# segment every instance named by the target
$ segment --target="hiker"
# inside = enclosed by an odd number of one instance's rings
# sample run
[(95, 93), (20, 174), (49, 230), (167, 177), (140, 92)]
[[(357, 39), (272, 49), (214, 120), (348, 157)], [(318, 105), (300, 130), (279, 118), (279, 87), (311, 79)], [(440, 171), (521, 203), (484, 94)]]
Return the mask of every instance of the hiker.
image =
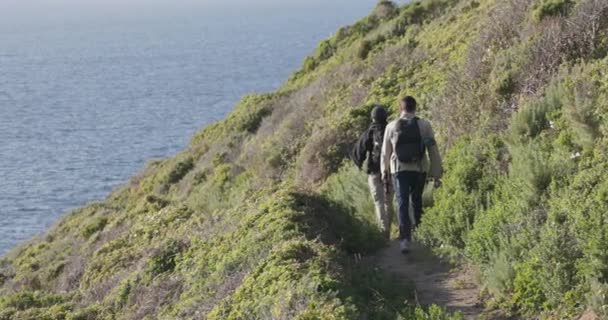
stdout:
[(387, 187), (383, 182), (381, 174), (381, 156), (385, 130), (387, 123), (388, 114), (385, 108), (381, 106), (375, 106), (371, 112), (372, 123), (368, 129), (361, 135), (353, 150), (351, 157), (360, 170), (367, 158), (367, 163), (368, 183), (374, 202), (376, 215), (379, 227), (386, 239), (390, 239), (390, 235), (391, 223), (394, 215), (393, 202), (393, 194), (392, 187)]
[[(412, 231), (420, 222), (423, 213), (422, 200), (422, 195), (428, 174), (434, 180), (436, 185), (439, 185), (442, 174), (442, 162), (431, 125), (429, 122), (416, 116), (417, 101), (412, 97), (407, 95), (400, 101), (401, 117), (387, 125), (383, 145), (381, 157), (381, 172), (383, 178), (387, 183), (392, 180), (397, 200), (398, 211), (400, 250), (404, 253), (409, 252), (412, 239)], [(410, 198), (412, 203), (414, 218), (413, 225), (409, 215)]]

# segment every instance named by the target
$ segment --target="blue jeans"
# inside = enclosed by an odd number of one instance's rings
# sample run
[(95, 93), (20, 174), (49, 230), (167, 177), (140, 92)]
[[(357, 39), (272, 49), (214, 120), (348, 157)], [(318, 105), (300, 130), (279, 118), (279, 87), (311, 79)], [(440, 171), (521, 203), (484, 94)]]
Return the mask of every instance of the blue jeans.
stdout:
[[(398, 210), (398, 218), (400, 234), (400, 240), (407, 239), (405, 240), (411, 241), (412, 235), (412, 230), (418, 223), (419, 225), (423, 213), (422, 202), (422, 198), (426, 177), (426, 173), (424, 173), (413, 171), (402, 171), (393, 175), (394, 184)], [(415, 222), (412, 224), (409, 213), (410, 196), (411, 198)]]

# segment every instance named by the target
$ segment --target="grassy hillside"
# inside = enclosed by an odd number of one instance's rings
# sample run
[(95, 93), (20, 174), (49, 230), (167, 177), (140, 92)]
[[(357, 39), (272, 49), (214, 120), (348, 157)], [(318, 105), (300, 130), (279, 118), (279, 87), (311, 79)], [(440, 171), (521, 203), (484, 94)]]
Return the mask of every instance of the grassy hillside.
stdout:
[(276, 93), (246, 96), (226, 119), (196, 133), (187, 149), (170, 159), (150, 162), (146, 169), (106, 199), (70, 213), (43, 236), (14, 250), (0, 261), (0, 319), (428, 319), (449, 319), (439, 306), (424, 310), (413, 307), (413, 289), (406, 284), (398, 285), (357, 255), (372, 253), (383, 245), (375, 226), (364, 174), (355, 170), (345, 159), (350, 144), (367, 124), (372, 103), (388, 103), (395, 113), (397, 97), (407, 93), (419, 98), (422, 115), (432, 120), (447, 155), (445, 185), (434, 194), (418, 237), (452, 259), (478, 266), (489, 305), (528, 317), (563, 318), (590, 310), (608, 316), (608, 225), (608, 185), (603, 175), (608, 171), (608, 68), (608, 3), (602, 0), (426, 0), (400, 7), (383, 0), (369, 16), (336, 32), (318, 48)]

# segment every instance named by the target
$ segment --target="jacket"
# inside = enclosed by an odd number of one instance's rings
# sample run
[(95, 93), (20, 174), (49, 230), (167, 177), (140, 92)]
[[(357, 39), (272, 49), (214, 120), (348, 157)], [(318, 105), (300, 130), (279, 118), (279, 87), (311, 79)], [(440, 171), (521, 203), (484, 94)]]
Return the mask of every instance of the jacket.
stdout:
[(442, 161), (431, 124), (426, 120), (419, 118), (418, 123), (423, 143), (425, 147), (425, 152), (422, 160), (414, 163), (404, 163), (399, 161), (395, 152), (394, 153), (397, 139), (397, 122), (401, 119), (412, 119), (416, 115), (413, 113), (402, 113), (401, 117), (397, 120), (393, 121), (387, 125), (382, 149), (381, 162), (381, 171), (384, 176), (389, 173), (394, 174), (403, 171), (414, 171), (427, 173), (430, 177), (438, 179), (442, 178), (443, 172)]
[(380, 161), (372, 161), (372, 153), (374, 146), (374, 134), (379, 131), (384, 132), (386, 128), (387, 124), (377, 123), (373, 123), (360, 137), (357, 142), (353, 148), (351, 155), (352, 160), (354, 161), (358, 168), (362, 168), (364, 162), (367, 158), (367, 174), (379, 174), (381, 171), (381, 165)]

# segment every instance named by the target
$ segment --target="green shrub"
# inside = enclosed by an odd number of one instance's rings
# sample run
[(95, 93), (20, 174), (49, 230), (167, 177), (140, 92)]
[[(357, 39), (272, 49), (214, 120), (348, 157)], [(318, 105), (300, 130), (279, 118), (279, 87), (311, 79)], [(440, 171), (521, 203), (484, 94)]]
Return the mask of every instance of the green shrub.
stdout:
[(536, 261), (534, 262), (529, 262), (520, 264), (515, 267), (516, 273), (513, 286), (513, 294), (510, 303), (527, 312), (531, 312), (540, 311), (546, 300), (546, 298), (543, 292), (541, 283), (537, 276), (540, 262)]
[(371, 39), (366, 39), (361, 42), (357, 51), (357, 57), (362, 60), (366, 60), (370, 55), (371, 52), (379, 45), (383, 43), (387, 40), (385, 36), (383, 35), (378, 35)]
[(510, 132), (514, 140), (519, 141), (524, 141), (537, 136), (542, 132), (550, 127), (550, 120), (551, 114), (562, 107), (564, 102), (564, 98), (568, 94), (562, 86), (554, 84), (546, 90), (546, 94), (541, 99), (534, 101), (518, 110), (513, 116), (510, 123)]
[(92, 222), (89, 223), (83, 228), (81, 233), (84, 238), (87, 239), (94, 234), (104, 229), (108, 222), (108, 221), (107, 217), (95, 217)]
[(590, 307), (600, 318), (604, 318), (608, 317), (608, 283), (602, 282), (592, 278), (590, 289), (587, 295), (587, 302)]
[[(560, 173), (557, 164), (552, 163), (549, 152), (542, 150), (542, 143), (530, 143), (520, 146), (512, 147), (511, 152), (513, 159), (510, 165), (509, 172), (512, 179), (518, 179), (527, 185), (528, 194), (532, 193), (538, 195), (542, 194), (549, 186), (556, 175)], [(559, 159), (562, 161), (565, 159)]]
[(507, 248), (513, 245), (513, 237), (517, 228), (521, 227), (525, 216), (529, 214), (532, 209), (531, 198), (534, 194), (529, 190), (524, 182), (507, 178), (509, 177), (502, 176), (497, 182), (494, 190), (491, 195), (487, 195), (489, 206), (484, 210), (477, 212), (476, 218), (472, 229), (466, 238), (466, 246), (465, 251), (468, 257), (473, 261), (480, 264), (485, 264), (492, 263), (492, 260), (497, 258), (496, 254), (507, 254), (516, 248)]
[(446, 309), (442, 307), (435, 305), (431, 305), (425, 310), (424, 308), (420, 307), (409, 309), (401, 314), (403, 319), (424, 320), (465, 320), (464, 316), (459, 313), (452, 314), (448, 313)]
[(510, 251), (510, 246), (506, 243), (502, 243), (502, 245), (494, 247), (494, 251), (490, 254), (489, 260), (483, 271), (484, 282), (487, 288), (494, 298), (498, 298), (504, 300), (509, 298), (509, 293), (513, 292), (513, 284), (515, 276), (515, 272), (513, 264), (515, 259), (514, 253)]
[[(503, 144), (496, 136), (474, 139), (462, 139), (452, 148), (446, 157), (445, 164), (446, 176), (442, 187), (434, 191), (434, 206), (425, 212), (418, 234), (425, 242), (435, 245), (442, 245), (447, 248), (464, 249), (468, 233), (475, 222), (477, 214), (483, 211), (489, 204), (487, 194), (493, 190), (499, 171), (499, 162), (503, 154)], [(459, 250), (449, 250), (456, 255)]]
[(168, 240), (158, 249), (149, 260), (147, 268), (147, 273), (150, 279), (152, 279), (157, 276), (165, 273), (172, 272), (176, 266), (177, 257), (184, 249), (184, 245), (180, 241), (174, 240)]
[(564, 301), (572, 292), (578, 284), (576, 263), (581, 258), (581, 252), (578, 247), (576, 239), (571, 233), (567, 225), (564, 225), (565, 219), (560, 218), (556, 222), (551, 216), (550, 219), (545, 225), (541, 233), (539, 242), (536, 249), (533, 254), (543, 265), (538, 270), (535, 278), (539, 280), (542, 291), (547, 300), (543, 307), (550, 309), (554, 309), (559, 308)]
[(189, 157), (185, 159), (176, 163), (174, 167), (172, 168), (167, 176), (166, 181), (169, 184), (174, 184), (178, 182), (189, 172), (194, 168), (194, 159)]
[(398, 12), (398, 7), (394, 2), (387, 0), (383, 0), (379, 1), (374, 10), (372, 14), (378, 18), (381, 19), (389, 19), (395, 16)]
[(317, 68), (319, 64), (316, 59), (312, 56), (309, 56), (305, 58), (302, 68), (299, 72), (295, 74), (294, 78), (296, 78), (302, 76), (302, 75), (312, 71)]
[(335, 51), (335, 49), (332, 44), (331, 40), (324, 40), (318, 45), (316, 56), (317, 60), (322, 61), (326, 60), (332, 57)]
[(366, 35), (375, 29), (376, 29), (379, 24), (380, 21), (375, 16), (371, 15), (359, 21), (352, 26), (353, 33), (359, 36), (360, 37), (362, 37)]
[(405, 26), (413, 24), (418, 24), (424, 21), (425, 17), (425, 8), (423, 4), (419, 1), (415, 1), (408, 4), (402, 8), (400, 14), (398, 18), (398, 23), (399, 23)]
[(34, 292), (30, 291), (21, 291), (11, 295), (0, 297), (0, 309), (11, 308), (18, 310), (26, 310), (32, 308), (43, 308), (64, 303), (68, 297), (60, 295), (48, 294), (38, 291)]
[(269, 116), (273, 111), (269, 108), (260, 108), (259, 110), (255, 110), (255, 112), (250, 113), (244, 116), (243, 122), (240, 124), (239, 129), (241, 131), (246, 131), (250, 133), (255, 133), (261, 124), (263, 119)]
[(505, 51), (502, 55), (497, 58), (490, 76), (491, 81), (490, 85), (496, 94), (503, 99), (509, 99), (515, 92), (518, 85), (516, 78), (518, 64), (515, 60), (514, 54), (510, 51)]
[(357, 57), (362, 60), (364, 60), (368, 58), (370, 52), (373, 48), (374, 43), (370, 40), (363, 40), (360, 44), (358, 49), (357, 52)]
[[(576, 239), (577, 246), (568, 248), (572, 250), (579, 248), (582, 255), (576, 265), (579, 279), (582, 276), (589, 279), (596, 279), (601, 282), (608, 282), (608, 254), (604, 248), (608, 245), (608, 229), (605, 222), (608, 217), (608, 183), (605, 177), (605, 173), (608, 168), (608, 162), (605, 159), (591, 162), (587, 168), (583, 167), (571, 180), (565, 189), (561, 190), (554, 195), (551, 210), (555, 216), (560, 216), (565, 218), (563, 223), (569, 227), (571, 233), (570, 238)], [(577, 250), (569, 258), (576, 258)]]
[(145, 198), (147, 202), (158, 207), (158, 208), (162, 208), (167, 207), (170, 203), (170, 201), (160, 196), (152, 194), (148, 195)]
[(574, 149), (583, 150), (588, 150), (594, 147), (597, 139), (601, 137), (601, 131), (602, 119), (606, 119), (602, 107), (607, 105), (606, 98), (608, 97), (608, 93), (605, 88), (601, 88), (602, 84), (601, 76), (595, 68), (595, 66), (591, 66), (591, 72), (577, 70), (575, 74), (577, 78), (572, 84), (568, 84), (570, 91), (563, 109), (564, 117), (566, 120), (564, 124), (571, 136)]
[(129, 299), (134, 290), (134, 288), (140, 280), (136, 279), (126, 279), (117, 289), (117, 294), (115, 302), (115, 306), (114, 306), (117, 311), (125, 306), (129, 304)]
[(569, 14), (570, 10), (574, 5), (574, 1), (570, 0), (541, 0), (535, 7), (533, 11), (533, 15), (536, 21), (540, 21), (548, 17), (553, 16), (565, 16)]
[(101, 316), (103, 312), (103, 308), (98, 304), (94, 304), (92, 305), (87, 307), (82, 310), (78, 310), (73, 312), (66, 317), (66, 320), (92, 320), (103, 319)]
[(421, 1), (412, 1), (402, 7), (398, 18), (397, 19), (397, 23), (404, 27), (408, 25), (417, 24), (421, 24), (428, 20), (429, 20), (438, 15), (445, 10), (456, 3), (458, 1), (450, 0), (423, 0)]

